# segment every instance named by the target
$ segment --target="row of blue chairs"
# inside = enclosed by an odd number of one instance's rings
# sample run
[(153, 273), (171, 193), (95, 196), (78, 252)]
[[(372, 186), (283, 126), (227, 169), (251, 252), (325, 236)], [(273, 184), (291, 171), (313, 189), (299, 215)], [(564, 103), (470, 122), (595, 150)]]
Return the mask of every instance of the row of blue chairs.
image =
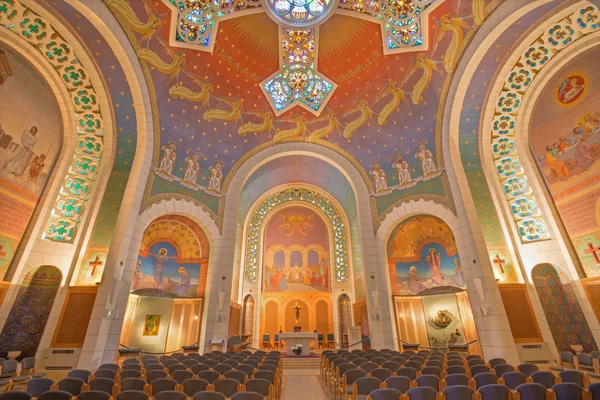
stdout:
[(92, 391), (84, 392), (77, 396), (72, 396), (71, 393), (62, 391), (49, 391), (44, 393), (38, 397), (34, 397), (30, 394), (24, 391), (14, 391), (0, 394), (0, 400), (264, 400), (265, 397), (259, 393), (253, 392), (239, 392), (235, 393), (229, 397), (219, 392), (199, 392), (192, 396), (187, 396), (185, 393), (172, 391), (165, 391), (153, 396), (141, 391), (130, 391), (122, 392), (114, 398), (105, 392), (97, 391)]

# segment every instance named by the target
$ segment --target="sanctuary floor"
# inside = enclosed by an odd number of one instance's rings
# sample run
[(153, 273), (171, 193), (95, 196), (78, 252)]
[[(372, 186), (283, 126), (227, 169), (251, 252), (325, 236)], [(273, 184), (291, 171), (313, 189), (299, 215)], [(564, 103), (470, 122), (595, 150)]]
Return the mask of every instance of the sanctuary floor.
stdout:
[(308, 399), (313, 400), (324, 400), (328, 398), (326, 390), (319, 377), (319, 369), (293, 369), (288, 371), (284, 370), (284, 374), (281, 400), (304, 400)]

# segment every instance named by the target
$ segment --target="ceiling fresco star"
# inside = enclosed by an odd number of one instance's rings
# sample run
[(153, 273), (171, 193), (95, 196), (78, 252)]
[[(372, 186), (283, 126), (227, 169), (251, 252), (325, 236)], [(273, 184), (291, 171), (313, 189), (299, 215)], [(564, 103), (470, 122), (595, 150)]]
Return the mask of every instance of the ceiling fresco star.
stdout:
[(501, 0), (393, 0), (385, 2), (277, 0), (225, 2), (221, 3), (177, 0), (105, 0), (137, 52), (156, 112), (154, 116), (155, 144), (153, 165), (145, 195), (143, 207), (166, 198), (187, 198), (204, 207), (220, 225), (229, 181), (242, 163), (261, 150), (279, 143), (306, 142), (328, 147), (349, 160), (359, 171), (371, 195), (371, 206), (375, 228), (387, 213), (402, 202), (424, 198), (454, 208), (445, 171), (440, 135), (436, 135), (440, 99), (446, 91), (462, 51), (485, 18), (500, 4)]

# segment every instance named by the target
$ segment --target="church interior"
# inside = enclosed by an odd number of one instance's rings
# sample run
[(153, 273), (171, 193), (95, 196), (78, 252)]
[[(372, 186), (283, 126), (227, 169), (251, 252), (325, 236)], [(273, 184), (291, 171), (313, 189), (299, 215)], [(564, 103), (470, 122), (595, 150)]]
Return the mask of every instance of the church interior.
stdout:
[(600, 0), (0, 0), (0, 400), (295, 400), (304, 398), (342, 400), (600, 400), (600, 35)]

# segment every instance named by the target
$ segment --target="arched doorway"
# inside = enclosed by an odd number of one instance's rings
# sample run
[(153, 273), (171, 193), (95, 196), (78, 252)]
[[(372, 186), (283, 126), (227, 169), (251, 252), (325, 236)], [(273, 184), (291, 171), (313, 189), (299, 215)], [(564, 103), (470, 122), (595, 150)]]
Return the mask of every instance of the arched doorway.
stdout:
[(206, 234), (200, 226), (189, 218), (178, 215), (165, 215), (154, 220), (145, 230), (140, 247), (139, 254), (130, 291), (130, 297), (126, 313), (127, 318), (123, 326), (120, 343), (133, 347), (138, 347), (147, 352), (169, 352), (179, 350), (181, 346), (195, 344), (199, 339), (201, 326), (203, 303), (208, 273), (209, 244)]
[(21, 351), (20, 357), (34, 357), (41, 339), (57, 293), (62, 281), (62, 272), (55, 266), (44, 265), (33, 269), (27, 273), (22, 282), (16, 298), (0, 336), (0, 353), (11, 351)]
[(582, 345), (585, 353), (597, 349), (597, 346), (573, 288), (568, 278), (560, 268), (548, 263), (535, 265), (531, 273), (533, 282), (539, 297), (554, 340), (559, 351), (569, 351), (570, 345)]
[(254, 323), (254, 310), (255, 304), (254, 299), (251, 295), (247, 295), (244, 300), (243, 304), (242, 317), (242, 335), (244, 340), (251, 339), (253, 335)]

